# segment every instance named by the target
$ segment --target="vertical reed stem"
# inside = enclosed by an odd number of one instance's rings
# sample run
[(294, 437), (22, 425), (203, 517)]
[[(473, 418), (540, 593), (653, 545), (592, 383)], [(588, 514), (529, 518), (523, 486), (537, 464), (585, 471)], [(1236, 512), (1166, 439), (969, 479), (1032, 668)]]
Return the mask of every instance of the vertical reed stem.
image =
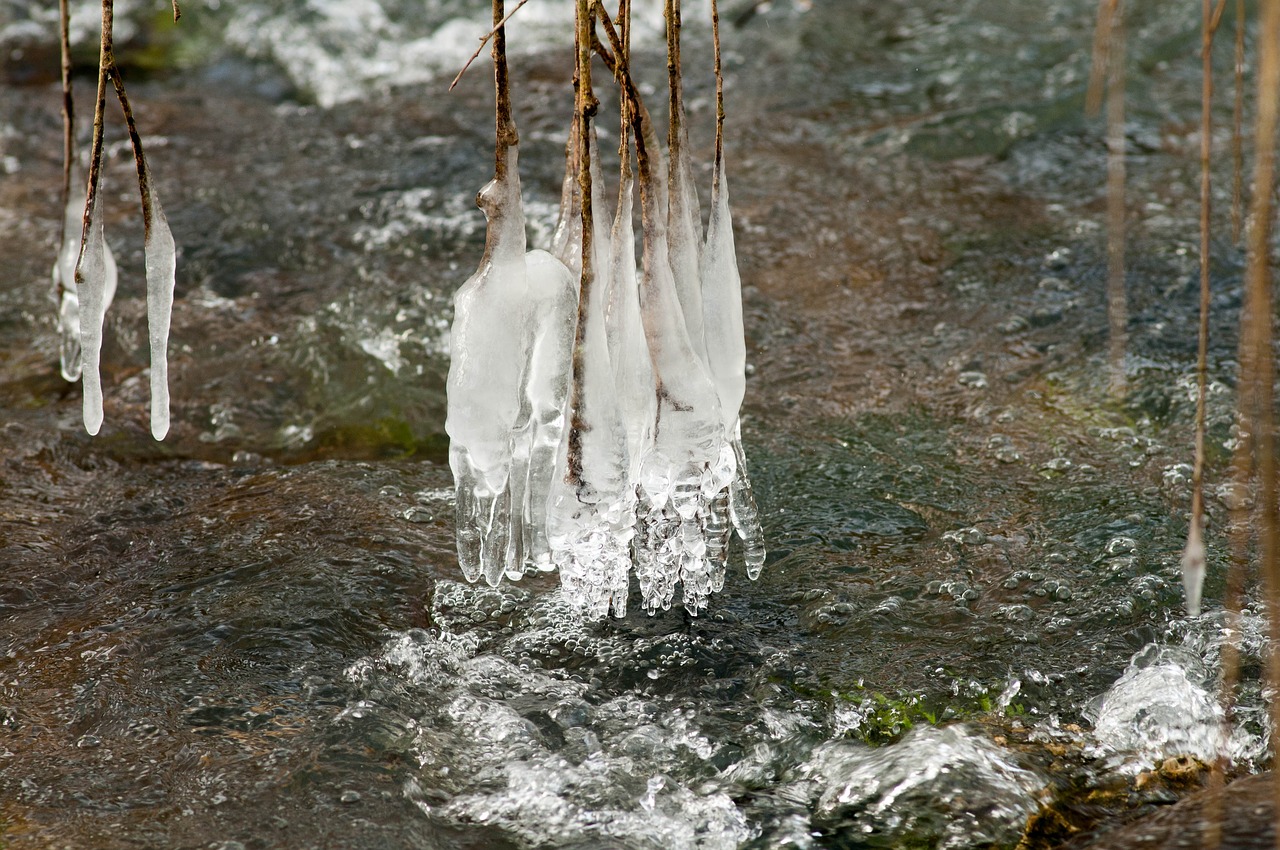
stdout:
[[(1269, 621), (1268, 682), (1274, 695), (1280, 684), (1280, 653), (1274, 648), (1280, 633), (1280, 530), (1277, 520), (1277, 491), (1274, 434), (1274, 386), (1275, 368), (1272, 349), (1272, 303), (1270, 261), (1270, 245), (1278, 97), (1280, 93), (1280, 0), (1264, 0), (1258, 50), (1259, 58), (1253, 194), (1247, 241), (1248, 246), (1246, 311), (1248, 315), (1247, 334), (1253, 378), (1254, 439), (1256, 448), (1259, 503), (1262, 514), (1260, 526), (1260, 564), (1267, 596)], [(1280, 699), (1273, 695), (1270, 704), (1272, 741), (1280, 740)], [(1280, 781), (1275, 782), (1276, 811), (1280, 813)], [(1276, 833), (1276, 845), (1280, 848), (1280, 830)]]
[(1235, 11), (1234, 94), (1232, 148), (1233, 171), (1232, 238), (1234, 244), (1239, 245), (1242, 237), (1243, 201), (1243, 133), (1245, 38), (1247, 21), (1244, 0), (1236, 0)]
[[(61, 210), (58, 246), (59, 253), (66, 240), (66, 218), (65, 211), (70, 201), (72, 165), (74, 154), (74, 106), (72, 86), (72, 65), (69, 35), (69, 0), (59, 0), (59, 36), (61, 59), (61, 72), (64, 164), (61, 200)], [(59, 291), (54, 295), (60, 302), (62, 293), (61, 288), (66, 284), (59, 276), (58, 281)]]
[(591, 159), (590, 141), (594, 116), (599, 104), (592, 91), (591, 62), (594, 26), (590, 0), (576, 0), (576, 61), (577, 73), (575, 129), (578, 135), (578, 183), (581, 196), (582, 258), (577, 321), (573, 354), (573, 372), (570, 402), (570, 424), (567, 481), (576, 486), (583, 484), (580, 442), (585, 427), (583, 404), (587, 318), (595, 272), (593, 265), (593, 225)]
[(1109, 327), (1110, 393), (1119, 398), (1125, 391), (1124, 361), (1127, 344), (1127, 303), (1125, 289), (1125, 192), (1126, 174), (1125, 151), (1125, 33), (1122, 3), (1117, 0), (1113, 7), (1107, 53), (1107, 139), (1108, 157), (1107, 178), (1108, 214), (1108, 276), (1107, 295)]
[(495, 113), (495, 179), (502, 180), (507, 177), (507, 160), (510, 147), (517, 145), (519, 140), (511, 106), (509, 74), (506, 52), (504, 0), (493, 0), (492, 9), (494, 28), (492, 54), (494, 66), (496, 100)]

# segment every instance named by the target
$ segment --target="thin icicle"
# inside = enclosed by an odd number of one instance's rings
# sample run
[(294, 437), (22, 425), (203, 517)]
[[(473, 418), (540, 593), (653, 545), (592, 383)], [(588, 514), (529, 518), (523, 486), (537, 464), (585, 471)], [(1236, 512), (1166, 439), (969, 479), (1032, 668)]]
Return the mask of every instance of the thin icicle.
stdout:
[(552, 570), (550, 545), (547, 534), (547, 514), (557, 457), (566, 427), (565, 412), (571, 379), (573, 338), (577, 312), (577, 291), (572, 275), (563, 263), (548, 252), (535, 250), (525, 254), (530, 342), (527, 351), (527, 371), (522, 383), (522, 415), (529, 418), (517, 421), (517, 431), (513, 433), (513, 458), (527, 458), (527, 469), (521, 494), (513, 497), (522, 507), (521, 551), (511, 550), (507, 575), (518, 578), (524, 565), (536, 570)]
[(641, 459), (651, 442), (657, 407), (653, 372), (640, 311), (640, 300), (637, 277), (633, 219), (633, 202), (634, 184), (628, 172), (620, 187), (618, 208), (611, 234), (607, 330), (610, 358), (622, 416), (626, 430), (631, 481), (638, 481)]
[(561, 196), (557, 220), (552, 236), (550, 253), (562, 262), (575, 276), (580, 273), (581, 257), (581, 198), (577, 175), (577, 124), (576, 119), (571, 124), (565, 152), (565, 173), (562, 181)]
[[(58, 307), (60, 370), (63, 378), (69, 382), (80, 381), (82, 364), (78, 289), (75, 280), (75, 267), (81, 252), (85, 199), (82, 192), (78, 197), (74, 196), (68, 201), (65, 211), (64, 239), (52, 271), (53, 294)], [(110, 307), (117, 287), (118, 271), (114, 255), (104, 240), (104, 311)]]
[(1184, 551), (1181, 557), (1181, 569), (1188, 614), (1193, 617), (1198, 616), (1200, 611), (1203, 583), (1205, 577), (1207, 562), (1207, 555), (1199, 522), (1193, 517)]
[(144, 248), (147, 283), (147, 308), (151, 363), (150, 387), (151, 391), (151, 432), (155, 440), (163, 440), (170, 426), (170, 406), (167, 352), (175, 285), (176, 267), (176, 246), (148, 170), (146, 179), (151, 191), (144, 197), (150, 208), (144, 208), (144, 219), (148, 224)]
[(743, 543), (744, 559), (749, 579), (754, 580), (759, 579), (766, 557), (766, 551), (761, 524), (748, 473), (744, 450), (741, 443), (740, 428), (736, 428), (731, 445), (735, 459), (734, 476), (729, 488), (729, 500), (730, 516), (736, 532)]
[(727, 438), (735, 433), (740, 408), (745, 392), (745, 367), (746, 351), (740, 280), (724, 162), (722, 157), (716, 165), (712, 196), (712, 209), (701, 267), (704, 326), (709, 367), (719, 398), (721, 416)]
[(92, 435), (99, 433), (103, 420), (103, 399), (100, 374), (100, 356), (107, 298), (107, 252), (103, 230), (103, 220), (101, 202), (95, 197), (90, 210), (86, 237), (75, 273), (75, 280), (79, 301), (80, 341), (82, 356), (83, 418), (87, 432)]

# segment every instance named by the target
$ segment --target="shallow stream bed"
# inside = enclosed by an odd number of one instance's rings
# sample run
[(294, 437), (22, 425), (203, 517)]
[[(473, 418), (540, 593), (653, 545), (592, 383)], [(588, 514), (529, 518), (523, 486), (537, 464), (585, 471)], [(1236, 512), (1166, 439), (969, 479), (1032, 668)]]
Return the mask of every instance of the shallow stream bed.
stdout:
[[(744, 435), (771, 556), (757, 583), (736, 569), (704, 618), (673, 611), (581, 626), (547, 578), (490, 588), (463, 584), (453, 552), (451, 486), (443, 428), (449, 298), (477, 263), (485, 234), (472, 198), (492, 167), (489, 71), (477, 65), (451, 95), (446, 82), (484, 29), (485, 3), (451, 0), (415, 4), (252, 3), (209, 3), (185, 3), (181, 37), (146, 2), (121, 7), (147, 65), (125, 71), (180, 253), (171, 350), (173, 429), (163, 444), (148, 436), (141, 230), (122, 127), (109, 128), (107, 235), (122, 269), (103, 356), (107, 423), (96, 439), (82, 432), (79, 389), (61, 382), (48, 282), (57, 236), (61, 130), (46, 11), (15, 2), (0, 7), (7, 80), (0, 88), (0, 846), (14, 847), (683, 848), (1081, 846), (1196, 789), (1218, 741), (1216, 695), (1227, 507), (1246, 495), (1225, 486), (1243, 253), (1229, 243), (1230, 159), (1218, 166), (1210, 413), (1210, 570), (1203, 616), (1186, 618), (1177, 567), (1189, 498), (1197, 282), (1198, 12), (1138, 1), (1131, 10), (1129, 394), (1119, 402), (1106, 393), (1104, 128), (1083, 116), (1093, 2), (781, 0), (751, 16), (740, 2), (725, 33), (729, 152), (749, 340)], [(563, 1), (535, 0), (512, 66), (530, 238), (545, 242), (554, 223), (570, 104)], [(1269, 763), (1257, 683), (1263, 621), (1250, 603), (1239, 726), (1229, 745), (1243, 773)], [(713, 91), (706, 26), (690, 20), (685, 58), (694, 137), (709, 184)], [(657, 112), (663, 72), (651, 2), (637, 42)], [(91, 76), (77, 78), (80, 116), (90, 115)]]

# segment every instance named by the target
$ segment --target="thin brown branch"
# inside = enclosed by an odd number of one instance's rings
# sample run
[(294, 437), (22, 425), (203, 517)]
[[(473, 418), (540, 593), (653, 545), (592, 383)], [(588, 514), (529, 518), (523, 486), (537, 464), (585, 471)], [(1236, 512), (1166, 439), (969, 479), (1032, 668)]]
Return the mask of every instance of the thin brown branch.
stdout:
[(153, 205), (151, 196), (150, 173), (144, 154), (142, 141), (136, 125), (119, 70), (113, 60), (108, 71), (124, 115), (134, 155), (138, 178), (144, 225), (144, 238), (149, 238), (151, 234)]
[(503, 16), (487, 34), (480, 39), (480, 44), (452, 81), (448, 89), (452, 91), (473, 62), (479, 57), (487, 43), (498, 34), (498, 30), (504, 26), (529, 0), (520, 0), (516, 7), (509, 13)]
[(97, 88), (87, 184), (80, 250), (76, 266), (76, 282), (80, 283), (85, 248), (89, 239), (91, 215), (97, 200), (104, 150), (104, 131), (107, 82), (110, 70), (114, 64), (112, 39), (113, 19), (113, 0), (102, 0), (102, 14), (98, 84)]
[(507, 161), (510, 148), (518, 144), (519, 137), (512, 113), (509, 76), (506, 51), (504, 0), (493, 0), (493, 19), (494, 23), (492, 56), (494, 65), (495, 93), (495, 179), (502, 180), (507, 176)]
[(1108, 278), (1107, 291), (1109, 331), (1110, 391), (1112, 395), (1118, 397), (1124, 394), (1126, 381), (1124, 367), (1125, 352), (1127, 347), (1127, 301), (1125, 287), (1126, 206), (1125, 201), (1126, 168), (1125, 111), (1125, 29), (1121, 3), (1117, 0), (1111, 6), (1112, 12), (1109, 16), (1110, 30), (1107, 48), (1107, 137), (1108, 159), (1107, 175), (1108, 217)]
[[(723, 152), (724, 103), (723, 98), (723, 79), (718, 4), (716, 0), (711, 0), (711, 10), (714, 57), (714, 71), (716, 86), (715, 164), (719, 166), (722, 160)], [(720, 171), (717, 167), (714, 172), (714, 188), (718, 188)]]
[[(1200, 164), (1200, 291), (1197, 368), (1197, 392), (1190, 520), (1187, 545), (1183, 555), (1183, 570), (1198, 570), (1201, 582), (1207, 567), (1204, 538), (1203, 476), (1204, 472), (1210, 296), (1210, 243), (1212, 116), (1213, 79), (1212, 72), (1212, 44), (1225, 0), (1219, 0), (1216, 12), (1211, 8), (1212, 0), (1202, 0), (1202, 98)], [(1204, 826), (1205, 844), (1215, 849), (1221, 841), (1221, 816), (1207, 818)], [(1216, 759), (1213, 771), (1213, 781), (1220, 783), (1223, 776), (1221, 759)], [(1187, 604), (1190, 614), (1198, 613), (1200, 600), (1188, 598)]]
[(1109, 47), (1111, 38), (1113, 17), (1116, 13), (1120, 0), (1099, 0), (1098, 14), (1095, 26), (1090, 75), (1086, 97), (1086, 114), (1092, 116), (1098, 114), (1101, 108), (1103, 95), (1110, 59)]
[[(1248, 341), (1253, 374), (1252, 401), (1260, 513), (1260, 567), (1266, 591), (1270, 637), (1267, 664), (1268, 684), (1274, 694), (1280, 685), (1280, 653), (1276, 649), (1276, 640), (1280, 633), (1280, 526), (1277, 515), (1277, 494), (1274, 423), (1274, 387), (1275, 367), (1272, 349), (1272, 302), (1270, 262), (1270, 240), (1272, 229), (1272, 199), (1275, 180), (1275, 143), (1277, 124), (1277, 98), (1280, 92), (1280, 2), (1263, 2), (1258, 48), (1259, 57), (1254, 176), (1248, 243), (1245, 312), (1250, 315)], [(1269, 703), (1272, 741), (1280, 732), (1280, 700), (1273, 696)], [(1276, 782), (1274, 794), (1280, 803), (1280, 782)], [(1274, 839), (1280, 848), (1280, 830)]]
[(594, 117), (599, 104), (592, 90), (591, 61), (594, 32), (594, 14), (590, 0), (576, 0), (576, 60), (577, 66), (576, 97), (576, 130), (578, 134), (578, 182), (581, 199), (582, 257), (577, 319), (572, 360), (573, 366), (570, 405), (570, 428), (568, 443), (566, 481), (575, 486), (583, 485), (582, 435), (588, 427), (584, 417), (584, 389), (586, 340), (592, 288), (595, 278), (593, 259), (593, 217), (591, 159), (591, 137)]
[[(72, 164), (74, 156), (74, 104), (72, 86), (72, 65), (69, 32), (69, 0), (59, 0), (59, 36), (61, 59), (62, 112), (63, 124), (63, 150), (64, 154), (60, 225), (58, 245), (60, 250), (66, 239), (66, 217), (65, 210), (70, 202), (72, 176)], [(65, 283), (59, 275), (58, 282), (59, 291), (54, 295), (60, 300)]]
[(669, 87), (669, 108), (668, 149), (672, 168), (677, 160), (681, 142), (681, 124), (683, 117), (680, 45), (681, 15), (680, 0), (665, 0), (665, 10), (667, 49), (667, 64)]
[(1235, 11), (1236, 16), (1234, 66), (1234, 94), (1232, 148), (1233, 176), (1232, 209), (1232, 239), (1235, 244), (1239, 245), (1242, 237), (1243, 211), (1243, 140), (1244, 76), (1246, 20), (1245, 4), (1244, 0), (1236, 0)]

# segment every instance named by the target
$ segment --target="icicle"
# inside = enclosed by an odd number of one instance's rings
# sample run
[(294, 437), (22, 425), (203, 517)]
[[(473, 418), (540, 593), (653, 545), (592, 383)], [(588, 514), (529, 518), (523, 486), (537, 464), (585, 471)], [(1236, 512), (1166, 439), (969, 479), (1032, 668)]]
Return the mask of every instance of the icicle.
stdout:
[(144, 209), (144, 219), (149, 223), (144, 247), (147, 284), (147, 308), (151, 361), (150, 387), (151, 391), (151, 431), (155, 440), (163, 440), (168, 431), (170, 422), (167, 350), (175, 285), (176, 265), (176, 247), (164, 213), (155, 191), (148, 168), (146, 182), (151, 188), (145, 199), (149, 204), (149, 209)]
[(1193, 617), (1198, 616), (1200, 611), (1203, 581), (1206, 573), (1207, 555), (1199, 523), (1193, 517), (1190, 527), (1186, 546), (1181, 557), (1182, 576), (1188, 614)]
[(647, 223), (644, 236), (644, 269), (642, 289), (642, 314), (656, 381), (658, 405), (652, 446), (642, 460), (640, 473), (645, 545), (652, 550), (652, 559), (644, 559), (636, 568), (647, 609), (669, 608), (676, 581), (684, 583), (684, 607), (694, 614), (706, 605), (712, 570), (706, 559), (706, 547), (699, 518), (707, 493), (720, 489), (708, 479), (721, 454), (723, 435), (716, 389), (688, 338), (669, 265), (665, 229)]
[(573, 340), (577, 313), (577, 291), (571, 273), (562, 262), (547, 252), (534, 249), (525, 256), (531, 338), (526, 356), (527, 371), (522, 383), (522, 415), (529, 418), (519, 421), (512, 440), (519, 444), (513, 451), (513, 457), (527, 458), (526, 482), (517, 503), (522, 505), (523, 522), (521, 551), (512, 550), (508, 565), (509, 575), (517, 577), (523, 564), (540, 571), (552, 569), (551, 552), (547, 536), (547, 510), (559, 450), (565, 430), (565, 410), (571, 377)]
[(91, 435), (98, 434), (103, 420), (103, 399), (99, 369), (103, 330), (107, 300), (107, 252), (103, 230), (103, 220), (100, 200), (95, 197), (90, 213), (87, 234), (75, 273), (75, 279), (79, 303), (80, 341), (82, 354), (83, 416), (86, 431)]
[[(75, 266), (80, 255), (85, 199), (82, 194), (70, 199), (65, 210), (64, 240), (52, 270), (53, 293), (58, 305), (60, 365), (62, 377), (69, 382), (80, 381), (82, 364), (78, 291), (75, 280)], [(117, 288), (118, 272), (113, 253), (104, 240), (103, 244), (104, 258), (104, 313), (111, 305)]]
[(745, 343), (740, 276), (737, 265), (726, 171), (722, 155), (715, 167), (712, 197), (712, 208), (702, 263), (704, 323), (710, 369), (721, 405), (721, 420), (728, 444), (717, 471), (729, 481), (729, 507), (735, 530), (743, 541), (748, 574), (753, 581), (759, 576), (765, 557), (763, 537), (747, 471), (740, 433), (739, 411), (745, 391)]
[(505, 175), (491, 180), (476, 198), (488, 220), (485, 252), (479, 269), (455, 295), (455, 315), (451, 332), (451, 359), (447, 387), (448, 408), (445, 428), (451, 439), (450, 462), (457, 489), (457, 533), (460, 567), (471, 582), (483, 575), (490, 584), (497, 585), (505, 571), (512, 515), (508, 483), (511, 461), (511, 433), (520, 405), (523, 364), (529, 361), (528, 336), (524, 331), (526, 309), (525, 232), (515, 144), (507, 149)]
[(701, 267), (704, 326), (709, 367), (720, 402), (722, 422), (727, 437), (731, 437), (735, 430), (741, 405), (745, 392), (745, 340), (740, 281), (728, 194), (727, 177), (722, 159), (716, 165), (712, 196), (712, 209)]
[(553, 231), (550, 253), (562, 262), (575, 277), (580, 274), (581, 258), (581, 199), (577, 176), (577, 125), (576, 118), (571, 124), (565, 154), (566, 162), (557, 222)]
[(744, 559), (749, 579), (754, 581), (760, 577), (766, 555), (763, 533), (747, 470), (745, 455), (741, 442), (740, 429), (736, 428), (731, 445), (735, 460), (734, 476), (729, 488), (729, 500), (730, 516), (736, 532), (743, 543)]
[(672, 153), (669, 172), (668, 211), (668, 231), (669, 259), (675, 287), (690, 343), (703, 363), (707, 362), (707, 347), (703, 324), (702, 286), (700, 274), (701, 224), (696, 191), (690, 179), (691, 167), (686, 146), (680, 146)]
[(638, 289), (633, 221), (633, 202), (634, 184), (628, 172), (620, 187), (618, 208), (611, 234), (607, 325), (608, 347), (622, 417), (627, 433), (627, 444), (630, 461), (629, 479), (638, 482), (641, 458), (649, 448), (657, 406), (653, 372), (640, 311), (640, 298)]

